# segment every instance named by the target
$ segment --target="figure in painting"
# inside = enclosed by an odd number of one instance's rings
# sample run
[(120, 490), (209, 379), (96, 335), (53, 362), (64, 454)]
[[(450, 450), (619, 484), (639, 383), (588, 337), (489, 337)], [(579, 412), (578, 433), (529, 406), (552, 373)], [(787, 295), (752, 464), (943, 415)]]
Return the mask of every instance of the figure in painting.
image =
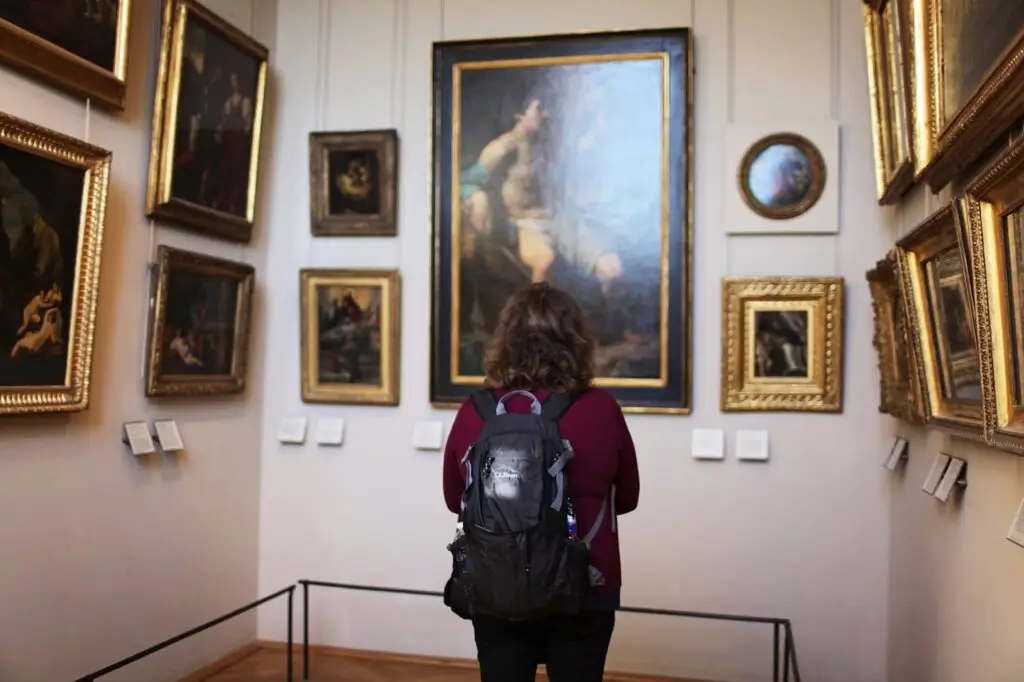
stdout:
[(119, 0), (0, 0), (0, 18), (5, 20), (107, 71), (113, 71), (115, 64)]
[(372, 151), (361, 152), (331, 151), (328, 159), (331, 175), (334, 179), (333, 186), (329, 187), (329, 209), (331, 215), (374, 215), (381, 212), (376, 153)]
[(226, 375), (231, 373), (234, 351), (237, 298), (237, 282), (229, 278), (181, 268), (170, 272), (168, 279), (166, 310), (166, 323), (164, 327), (164, 350), (161, 369), (162, 374)]
[(754, 376), (759, 378), (776, 377), (808, 377), (806, 340), (807, 328), (807, 311), (759, 311), (755, 316), (755, 353)]
[(318, 336), (319, 340), (318, 381), (324, 384), (346, 384), (381, 385), (381, 354), (380, 321), (381, 291), (379, 287), (361, 287), (343, 290), (332, 286), (319, 286), (317, 290), (319, 317)]

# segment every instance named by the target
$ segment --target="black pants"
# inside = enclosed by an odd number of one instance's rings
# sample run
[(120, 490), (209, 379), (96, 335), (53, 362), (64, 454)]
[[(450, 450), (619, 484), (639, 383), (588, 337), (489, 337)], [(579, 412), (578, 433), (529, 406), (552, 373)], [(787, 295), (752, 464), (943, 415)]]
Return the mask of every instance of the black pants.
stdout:
[(615, 624), (615, 611), (604, 611), (585, 611), (573, 616), (560, 616), (541, 620), (513, 622), (481, 617), (474, 618), (473, 622), (482, 682), (534, 682), (538, 663), (545, 662), (549, 682), (602, 682), (608, 648)]

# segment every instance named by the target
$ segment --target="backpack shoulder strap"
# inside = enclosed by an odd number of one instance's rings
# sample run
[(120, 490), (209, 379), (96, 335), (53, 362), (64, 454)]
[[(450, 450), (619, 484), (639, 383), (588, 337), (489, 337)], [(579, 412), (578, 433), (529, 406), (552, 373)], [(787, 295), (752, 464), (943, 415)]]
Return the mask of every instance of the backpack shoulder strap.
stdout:
[(487, 389), (482, 389), (474, 392), (471, 396), (473, 404), (479, 415), (485, 423), (492, 419), (496, 414), (498, 402), (491, 390)]
[(543, 403), (541, 412), (542, 416), (557, 422), (574, 403), (578, 396), (574, 393), (558, 393), (550, 392)]

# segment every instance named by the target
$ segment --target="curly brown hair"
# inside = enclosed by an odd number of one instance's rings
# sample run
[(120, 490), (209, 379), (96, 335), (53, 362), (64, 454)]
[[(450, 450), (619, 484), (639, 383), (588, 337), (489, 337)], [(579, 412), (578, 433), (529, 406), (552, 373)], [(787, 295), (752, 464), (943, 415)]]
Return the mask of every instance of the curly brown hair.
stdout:
[(490, 387), (545, 389), (558, 393), (572, 393), (584, 391), (594, 380), (594, 339), (577, 302), (568, 294), (545, 283), (536, 283), (514, 294), (502, 310), (485, 359), (486, 384)]

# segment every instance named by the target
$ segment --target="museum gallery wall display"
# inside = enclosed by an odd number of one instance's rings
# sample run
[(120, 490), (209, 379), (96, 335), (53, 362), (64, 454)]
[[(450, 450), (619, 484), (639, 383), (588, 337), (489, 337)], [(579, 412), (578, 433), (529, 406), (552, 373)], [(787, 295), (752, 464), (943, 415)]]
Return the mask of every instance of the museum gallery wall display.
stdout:
[(400, 278), (397, 270), (357, 269), (351, 270), (305, 269), (300, 272), (301, 348), (301, 388), (303, 401), (319, 403), (397, 405), (400, 397)]
[(104, 225), (111, 158), (110, 152), (0, 112), (0, 322), (0, 414), (80, 411), (88, 407)]
[(152, 302), (148, 325), (146, 374), (146, 396), (184, 395), (191, 396), (237, 393), (244, 390), (247, 372), (254, 271), (250, 265), (221, 259), (160, 245), (152, 281)]
[(154, 110), (146, 204), (147, 215), (202, 233), (238, 242), (249, 242), (252, 234), (257, 190), (260, 142), (268, 69), (268, 49), (194, 0), (165, 0)]
[(972, 288), (966, 277), (953, 207), (947, 205), (932, 215), (897, 243), (901, 284), (913, 352), (923, 391), (927, 421), (959, 436), (979, 440), (985, 439), (982, 387), (983, 371), (975, 326)]
[(722, 281), (722, 364), (721, 407), (723, 411), (768, 411), (841, 412), (843, 393), (844, 280), (837, 277), (769, 277), (749, 278), (727, 277)]
[(315, 132), (310, 134), (310, 183), (311, 231), (314, 236), (397, 236), (397, 200), (398, 138), (396, 129), (337, 132)]
[(484, 351), (504, 303), (512, 293), (531, 282), (546, 281), (571, 293), (579, 302), (597, 336), (596, 383), (612, 392), (626, 411), (688, 413), (691, 407), (692, 227), (692, 38), (688, 28), (435, 43), (433, 58), (433, 271), (430, 399), (437, 406), (453, 406), (482, 385)]
[(67, 92), (88, 99), (96, 104), (116, 110), (124, 110), (126, 88), (128, 39), (131, 0), (0, 0), (0, 62)]

